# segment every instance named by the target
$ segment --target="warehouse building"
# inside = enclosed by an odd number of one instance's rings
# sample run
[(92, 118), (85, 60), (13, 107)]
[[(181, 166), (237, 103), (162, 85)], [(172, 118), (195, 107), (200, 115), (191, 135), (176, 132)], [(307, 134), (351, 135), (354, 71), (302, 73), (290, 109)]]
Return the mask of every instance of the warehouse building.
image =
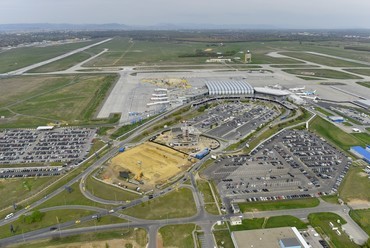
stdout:
[(357, 146), (351, 147), (350, 152), (352, 153), (359, 158), (363, 159), (366, 162), (370, 164), (370, 145), (367, 145), (366, 148), (360, 147), (362, 146)]
[(340, 123), (344, 122), (344, 118), (340, 116), (328, 116), (328, 119), (335, 123)]

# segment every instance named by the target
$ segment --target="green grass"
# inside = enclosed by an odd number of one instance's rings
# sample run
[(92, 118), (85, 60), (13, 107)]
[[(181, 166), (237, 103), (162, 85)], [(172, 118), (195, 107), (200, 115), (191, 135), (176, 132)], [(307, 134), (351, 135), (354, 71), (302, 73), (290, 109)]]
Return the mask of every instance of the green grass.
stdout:
[(3, 238), (24, 233), (43, 228), (51, 226), (57, 226), (59, 220), (60, 224), (61, 223), (73, 220), (77, 220), (84, 216), (89, 215), (94, 213), (93, 211), (81, 210), (68, 210), (66, 209), (62, 210), (56, 210), (50, 211), (45, 213), (41, 221), (29, 224), (23, 222), (23, 218), (22, 216), (17, 220), (11, 223), (16, 231), (13, 235), (10, 231), (10, 225), (5, 225), (0, 227), (0, 238)]
[(159, 229), (159, 232), (162, 237), (163, 243), (163, 247), (171, 247), (184, 248), (193, 247), (194, 243), (192, 235), (192, 231), (196, 229), (194, 224), (183, 224), (181, 225), (171, 225), (165, 226)]
[(96, 41), (90, 41), (88, 42), (82, 42), (60, 45), (51, 46), (45, 47), (29, 47), (13, 49), (4, 52), (0, 54), (0, 73), (4, 73), (28, 66), (63, 54), (76, 49), (98, 42)]
[(363, 75), (366, 76), (370, 76), (370, 70), (368, 69), (345, 69), (346, 71), (351, 72), (357, 74)]
[(152, 117), (145, 119), (139, 122), (134, 123), (132, 124), (124, 125), (119, 128), (113, 133), (110, 136), (111, 139), (115, 139), (138, 127), (153, 119), (156, 116), (152, 116)]
[(209, 185), (207, 181), (201, 180), (197, 180), (197, 187), (198, 189), (201, 193), (203, 197), (205, 204), (205, 208), (207, 212), (216, 215), (220, 214), (216, 205), (215, 200), (213, 197), (212, 192)]
[(370, 144), (370, 135), (366, 133), (352, 133), (352, 135), (356, 137), (356, 138), (360, 140), (365, 144)]
[(353, 200), (357, 199), (366, 201), (370, 201), (370, 190), (369, 192), (370, 184), (370, 180), (369, 180), (367, 175), (361, 173), (363, 173), (363, 172), (361, 167), (357, 167), (351, 166), (344, 179), (339, 189), (339, 193), (340, 197), (343, 201), (347, 203)]
[[(75, 125), (86, 124), (97, 124), (106, 122), (110, 120), (93, 121), (96, 110), (104, 99), (107, 93), (117, 79), (117, 75), (102, 74), (100, 75), (79, 75), (57, 76), (27, 76), (4, 79), (0, 79), (0, 91), (8, 93), (0, 96), (0, 111), (9, 108), (18, 115), (0, 121), (0, 128), (30, 127), (40, 125), (45, 125), (51, 122), (59, 122), (63, 124), (67, 123)], [(27, 84), (23, 83), (27, 80)]]
[(367, 67), (367, 65), (348, 61), (324, 56), (300, 52), (283, 52), (282, 54), (295, 58), (319, 64), (324, 65), (335, 67)]
[[(206, 60), (209, 56), (201, 57), (184, 57), (184, 55), (195, 55), (197, 50), (204, 50), (208, 48), (212, 48), (214, 52), (220, 52), (224, 53), (234, 51), (231, 56), (225, 56), (232, 58), (236, 56), (243, 57), (243, 54), (238, 54), (239, 51), (252, 50), (252, 64), (290, 64), (299, 63), (298, 61), (288, 58), (273, 58), (265, 54), (276, 49), (269, 44), (265, 44), (258, 42), (235, 42), (225, 43), (224, 46), (209, 47), (208, 45), (214, 42), (195, 42), (182, 40), (180, 41), (153, 41), (135, 40), (131, 44), (127, 38), (117, 37), (111, 41), (88, 50), (89, 51), (97, 52), (104, 48), (108, 48), (109, 51), (95, 59), (87, 63), (86, 66), (92, 66), (96, 67), (107, 66), (137, 65), (149, 67), (155, 65), (187, 65), (206, 64)], [(235, 63), (231, 63), (232, 66), (239, 66)]]
[(323, 80), (324, 79), (312, 77), (300, 76), (295, 76), (298, 78), (303, 79), (309, 81)]
[(289, 200), (284, 200), (265, 202), (258, 202), (240, 203), (239, 206), (242, 212), (263, 211), (283, 210), (286, 209), (306, 208), (315, 207), (319, 205), (319, 200), (316, 198), (309, 198), (305, 199)]
[(145, 219), (158, 219), (175, 218), (188, 217), (192, 216), (196, 214), (196, 208), (191, 190), (184, 188), (179, 188), (178, 191), (174, 191), (167, 194), (161, 197), (158, 197), (134, 207), (127, 209), (122, 211), (122, 213), (135, 217)]
[(320, 112), (326, 116), (332, 116), (332, 114), (326, 110), (320, 107), (315, 107), (315, 111), (316, 110)]
[(362, 79), (362, 78), (357, 76), (346, 73), (339, 71), (328, 69), (284, 69), (283, 71), (291, 74), (300, 75), (305, 75), (305, 73), (313, 73), (312, 76), (317, 77), (327, 78), (338, 79)]
[(370, 209), (362, 209), (360, 210), (351, 210), (350, 213), (351, 218), (369, 235), (370, 235)]
[(217, 247), (232, 248), (234, 248), (234, 246), (233, 242), (231, 238), (230, 232), (227, 230), (217, 230), (219, 231), (214, 231), (213, 233), (216, 241)]
[(329, 222), (331, 222), (336, 226), (338, 227), (337, 220), (341, 220), (340, 221), (342, 225), (346, 223), (339, 215), (332, 213), (311, 213), (313, 214), (309, 214), (308, 218), (310, 223), (318, 232), (319, 233), (323, 235), (324, 234), (329, 237), (331, 241), (335, 246), (336, 247), (344, 247), (348, 248), (357, 247), (361, 247), (350, 241), (349, 237), (342, 231), (341, 230), (342, 235), (338, 236), (331, 228), (329, 224)]
[(349, 150), (351, 146), (361, 145), (364, 146), (365, 144), (360, 140), (351, 134), (349, 134), (343, 131), (328, 121), (325, 120), (320, 117), (315, 117), (313, 121), (311, 123), (309, 127), (312, 131), (316, 132), (319, 136), (321, 136), (332, 143), (339, 147), (345, 151)]
[(97, 180), (96, 180), (90, 176), (91, 177), (88, 177), (85, 183), (86, 190), (87, 190), (95, 196), (104, 199), (108, 200), (121, 201), (132, 200), (140, 198), (141, 196), (137, 194), (132, 193), (104, 183)]
[(323, 196), (320, 196), (322, 197), (320, 198), (326, 202), (335, 204), (339, 204), (338, 200), (338, 196), (336, 195), (327, 195)]
[(279, 216), (269, 217), (265, 226), (265, 228), (269, 228), (286, 227), (295, 227), (298, 229), (305, 229), (307, 228), (307, 224), (302, 221), (298, 218), (293, 216), (286, 215), (284, 216)]
[(236, 231), (247, 230), (262, 229), (265, 218), (255, 218), (251, 219), (243, 219), (241, 225), (237, 225), (233, 226), (230, 225), (230, 230), (231, 232)]
[(89, 54), (85, 52), (81, 52), (74, 54), (65, 58), (56, 61), (34, 69), (28, 72), (35, 73), (42, 73), (58, 71), (62, 71), (67, 69), (81, 62), (86, 60), (91, 57), (91, 54)]
[(370, 88), (370, 82), (355, 82), (358, 84), (365, 87)]
[(94, 202), (84, 197), (82, 193), (80, 191), (78, 183), (74, 183), (71, 187), (73, 191), (69, 194), (66, 190), (59, 194), (51, 198), (42, 204), (37, 207), (37, 209), (41, 209), (55, 206), (66, 205), (84, 205), (100, 207), (105, 208), (106, 206), (102, 204)]
[(98, 241), (106, 241), (114, 239), (118, 239), (125, 240), (129, 243), (132, 243), (129, 241), (136, 241), (140, 247), (145, 247), (148, 241), (147, 237), (147, 233), (145, 229), (139, 228), (132, 228), (128, 229), (124, 229), (104, 231), (86, 233), (84, 234), (74, 235), (66, 237), (60, 238), (57, 236), (46, 241), (44, 240), (40, 241), (28, 242), (24, 244), (16, 245), (10, 247), (24, 248), (28, 248), (51, 247), (57, 246), (59, 247), (67, 244), (76, 243), (80, 243), (79, 247), (89, 242)]
[(345, 126), (352, 126), (354, 125), (349, 122), (343, 122), (342, 124)]
[[(26, 198), (27, 198), (41, 190), (41, 189), (55, 181), (57, 177), (37, 177), (39, 178), (4, 179), (0, 179), (0, 195), (7, 197), (2, 197), (0, 204), (0, 209), (11, 206), (14, 202), (18, 202)], [(19, 206), (19, 208), (23, 208), (27, 206), (27, 203), (24, 203), (23, 206)]]

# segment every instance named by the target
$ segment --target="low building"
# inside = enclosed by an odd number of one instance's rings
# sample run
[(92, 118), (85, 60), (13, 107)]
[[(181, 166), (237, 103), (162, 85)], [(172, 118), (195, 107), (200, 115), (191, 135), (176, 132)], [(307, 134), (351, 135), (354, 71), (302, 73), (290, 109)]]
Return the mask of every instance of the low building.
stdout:
[(39, 131), (44, 131), (53, 130), (54, 128), (54, 126), (38, 126), (37, 129)]
[(344, 122), (344, 118), (341, 116), (328, 116), (328, 119), (332, 121), (333, 122), (337, 123), (341, 123)]
[(235, 217), (230, 217), (230, 224), (233, 226), (237, 225), (241, 225), (242, 223), (242, 218), (237, 216), (233, 216)]
[(296, 227), (280, 227), (282, 228), (259, 229), (255, 230), (237, 231), (231, 233), (231, 235), (235, 248), (249, 248), (253, 247), (255, 248), (259, 247), (280, 248), (284, 247), (295, 248), (308, 248), (310, 247), (299, 232)]
[(240, 213), (241, 211), (238, 204), (234, 203), (231, 204), (231, 206), (234, 214), (235, 213)]
[(370, 100), (368, 99), (364, 100), (361, 100), (353, 101), (353, 103), (361, 107), (366, 109), (370, 109)]
[(364, 148), (360, 146), (355, 146), (351, 147), (350, 152), (356, 156), (357, 157), (362, 159), (366, 162), (370, 164), (370, 146), (368, 145)]

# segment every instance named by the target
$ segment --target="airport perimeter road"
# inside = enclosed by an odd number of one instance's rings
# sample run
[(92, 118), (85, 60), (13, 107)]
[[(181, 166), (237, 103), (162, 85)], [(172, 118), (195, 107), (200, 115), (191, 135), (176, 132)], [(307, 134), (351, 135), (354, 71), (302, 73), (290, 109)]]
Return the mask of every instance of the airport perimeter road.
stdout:
[(74, 50), (59, 56), (55, 57), (51, 59), (40, 62), (23, 68), (13, 71), (6, 73), (6, 75), (20, 75), (28, 71), (44, 65), (48, 64), (67, 57), (72, 55), (83, 51), (93, 47), (107, 42), (113, 39), (111, 38), (104, 40), (87, 46)]

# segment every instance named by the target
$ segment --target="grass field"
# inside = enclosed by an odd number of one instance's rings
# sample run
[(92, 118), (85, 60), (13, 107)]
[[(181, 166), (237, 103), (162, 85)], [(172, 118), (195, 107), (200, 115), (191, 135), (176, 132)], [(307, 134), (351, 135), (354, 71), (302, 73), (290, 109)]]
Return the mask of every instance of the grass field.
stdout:
[(185, 188), (181, 188), (177, 191), (171, 192), (161, 197), (158, 197), (150, 201), (143, 203), (140, 205), (130, 208), (121, 212), (125, 214), (135, 217), (145, 219), (157, 219), (176, 218), (187, 217), (192, 216), (196, 214), (196, 208), (191, 190)]
[(171, 225), (165, 226), (159, 229), (159, 234), (160, 234), (163, 241), (163, 247), (171, 247), (184, 248), (193, 247), (194, 243), (192, 235), (192, 231), (196, 229), (194, 224), (184, 224), (182, 225)]
[(265, 218), (255, 218), (251, 219), (243, 219), (241, 225), (231, 226), (230, 225), (230, 230), (231, 232), (236, 231), (247, 230), (262, 229), (263, 227), (264, 221), (265, 223)]
[[(95, 52), (107, 47), (109, 51), (89, 62), (84, 66), (92, 66), (96, 67), (107, 66), (140, 65), (142, 66), (161, 65), (184, 65), (205, 64), (205, 62), (210, 56), (199, 57), (195, 55), (197, 50), (202, 51), (210, 48), (214, 52), (231, 53), (230, 58), (237, 57), (243, 58), (244, 54), (238, 53), (241, 51), (252, 50), (252, 64), (290, 64), (299, 63), (298, 61), (288, 58), (276, 58), (265, 55), (267, 53), (275, 50), (270, 43), (266, 44), (258, 42), (245, 42), (225, 43), (224, 46), (214, 46), (210, 47), (211, 42), (172, 41), (133, 41), (132, 43), (126, 38), (116, 38), (111, 41), (88, 50)], [(279, 48), (280, 43), (272, 43)]]
[(369, 235), (370, 235), (370, 209), (364, 209), (362, 210), (351, 210), (350, 213), (351, 218)]
[(84, 234), (68, 236), (68, 237), (59, 238), (58, 235), (48, 240), (37, 241), (29, 242), (23, 244), (15, 245), (9, 247), (16, 248), (37, 248), (41, 247), (56, 248), (67, 248), (84, 247), (89, 244), (95, 248), (120, 247), (140, 247), (144, 248), (148, 242), (146, 230), (141, 228), (132, 228), (128, 229), (124, 229), (104, 231), (86, 233)]
[(219, 231), (214, 231), (213, 233), (216, 241), (217, 247), (232, 248), (234, 248), (234, 245), (232, 240), (231, 237), (229, 230), (217, 230)]
[(293, 216), (285, 215), (287, 216), (279, 216), (269, 217), (266, 224), (264, 228), (268, 228), (287, 227), (295, 227), (298, 229), (305, 229), (307, 228), (307, 224), (302, 221), (298, 218)]
[(85, 186), (87, 190), (93, 194), (93, 195), (103, 199), (110, 200), (121, 201), (132, 200), (140, 198), (141, 196), (118, 188), (101, 182), (96, 180), (91, 177), (88, 177), (85, 183)]
[(366, 144), (370, 144), (370, 135), (366, 133), (352, 133), (353, 136), (357, 138), (357, 139), (362, 141), (362, 142)]
[(55, 226), (58, 224), (58, 220), (61, 223), (73, 220), (77, 220), (82, 217), (88, 215), (93, 214), (93, 211), (81, 210), (68, 210), (55, 210), (46, 212), (44, 216), (40, 222), (31, 223), (31, 224), (24, 223), (22, 216), (17, 220), (11, 223), (16, 231), (13, 235), (10, 231), (10, 225), (5, 225), (0, 227), (0, 238), (8, 237), (14, 235), (18, 235), (23, 233), (51, 226)]
[(360, 145), (364, 146), (366, 144), (362, 142), (362, 141), (351, 134), (349, 134), (343, 131), (328, 121), (325, 120), (320, 117), (316, 117), (311, 123), (310, 127), (310, 130), (314, 131), (327, 140), (339, 147), (345, 151), (349, 150), (351, 146)]
[(142, 179), (145, 185), (151, 185), (162, 184), (172, 177), (189, 168), (193, 164), (187, 160), (188, 156), (170, 148), (151, 142), (147, 142), (136, 147), (129, 149), (113, 158), (110, 166), (118, 175), (119, 171), (125, 169), (136, 175), (142, 174)]
[(306, 199), (288, 200), (284, 200), (265, 202), (240, 203), (239, 206), (242, 212), (263, 211), (281, 210), (286, 209), (306, 208), (315, 207), (319, 205), (319, 200), (316, 198), (308, 198)]
[(331, 228), (329, 224), (329, 222), (331, 222), (338, 227), (337, 220), (340, 220), (341, 224), (345, 224), (346, 222), (339, 216), (333, 213), (315, 213), (309, 215), (308, 218), (310, 222), (310, 223), (320, 234), (328, 236), (333, 244), (337, 247), (341, 247), (352, 248), (361, 247), (350, 241), (349, 237), (348, 237), (343, 231), (341, 236), (338, 236)]
[(338, 196), (336, 195), (324, 195), (326, 196), (321, 196), (321, 199), (327, 202), (335, 204), (339, 204), (338, 200)]
[(363, 78), (353, 75), (349, 74), (339, 71), (328, 69), (283, 69), (282, 71), (292, 74), (299, 75), (306, 75), (306, 73), (312, 73), (312, 76), (317, 77), (327, 78), (338, 79), (361, 79)]
[(370, 181), (367, 175), (363, 172), (361, 167), (355, 167), (351, 166), (339, 189), (339, 194), (341, 199), (347, 203), (356, 203), (358, 200), (370, 202), (370, 190), (369, 192), (370, 185)]
[(358, 84), (365, 87), (370, 88), (370, 82), (355, 82)]
[[(0, 179), (0, 195), (3, 196), (0, 202), (0, 209), (7, 207), (36, 193), (47, 185), (53, 182), (58, 177), (41, 177), (37, 178), (5, 179)], [(26, 207), (26, 205), (18, 207), (22, 208)]]
[(291, 57), (304, 60), (305, 61), (311, 62), (319, 64), (324, 65), (335, 67), (366, 67), (366, 65), (364, 64), (356, 63), (338, 59), (317, 55), (307, 53), (299, 52), (284, 52), (280, 54), (282, 54)]
[(48, 207), (64, 205), (84, 205), (100, 207), (105, 208), (106, 206), (99, 203), (94, 202), (84, 197), (82, 193), (81, 193), (79, 189), (79, 185), (75, 182), (71, 187), (73, 192), (69, 193), (66, 190), (59, 194), (49, 199), (45, 202), (37, 207), (37, 209), (48, 208)]
[(66, 53), (73, 50), (98, 42), (99, 41), (90, 41), (86, 42), (82, 42), (51, 46), (43, 47), (29, 47), (13, 49), (0, 53), (0, 73), (9, 72), (15, 70), (49, 59), (53, 58)]
[(30, 127), (40, 125), (45, 125), (51, 122), (66, 122), (74, 125), (91, 123), (97, 109), (104, 99), (108, 91), (117, 79), (117, 75), (100, 74), (102, 75), (79, 75), (57, 76), (26, 76), (9, 78), (0, 80), (0, 91), (8, 93), (0, 95), (0, 111), (10, 110), (9, 115), (5, 114), (6, 119), (0, 119), (0, 128), (15, 127)]
[(34, 69), (29, 71), (29, 72), (34, 73), (41, 73), (58, 71), (62, 71), (67, 69), (77, 64), (86, 60), (92, 56), (93, 55), (88, 53), (84, 51), (72, 55), (62, 59), (45, 65)]
[(357, 74), (363, 75), (366, 76), (370, 76), (370, 69), (345, 69), (346, 71), (351, 72)]
[(197, 187), (198, 189), (202, 194), (205, 204), (205, 208), (207, 211), (208, 212), (215, 215), (218, 215), (219, 213), (218, 209), (216, 205), (215, 200), (213, 197), (212, 192), (209, 185), (207, 181), (201, 180), (197, 180)]

